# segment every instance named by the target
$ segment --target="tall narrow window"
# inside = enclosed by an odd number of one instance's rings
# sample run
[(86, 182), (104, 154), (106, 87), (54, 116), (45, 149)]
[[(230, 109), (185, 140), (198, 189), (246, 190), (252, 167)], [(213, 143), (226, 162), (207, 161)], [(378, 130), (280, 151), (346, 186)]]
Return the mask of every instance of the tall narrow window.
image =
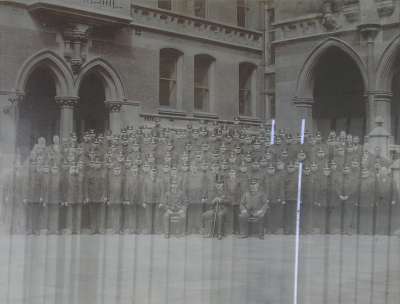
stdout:
[(254, 115), (252, 109), (255, 102), (255, 75), (256, 65), (249, 63), (241, 63), (239, 66), (239, 115), (248, 116)]
[(268, 35), (268, 45), (269, 57), (269, 61), (268, 63), (272, 65), (275, 64), (275, 49), (272, 43), (275, 41), (275, 31), (274, 27), (275, 19), (275, 10), (271, 8), (267, 10), (268, 25), (268, 31), (267, 29)]
[(214, 58), (208, 55), (196, 55), (194, 61), (194, 109), (197, 111), (201, 111), (206, 112), (210, 111), (210, 104), (211, 96), (210, 92), (211, 80), (211, 68), (214, 61)]
[(170, 0), (158, 0), (158, 8), (167, 10), (171, 10), (172, 8), (172, 1)]
[(194, 0), (194, 15), (201, 18), (205, 18), (206, 16), (206, 0)]
[(246, 0), (237, 0), (237, 25), (241, 27), (245, 27), (246, 25), (246, 17), (248, 8), (246, 4)]
[(176, 108), (178, 99), (179, 73), (178, 62), (181, 55), (179, 51), (172, 49), (163, 49), (160, 51), (159, 84), (159, 102), (161, 106), (164, 106)]

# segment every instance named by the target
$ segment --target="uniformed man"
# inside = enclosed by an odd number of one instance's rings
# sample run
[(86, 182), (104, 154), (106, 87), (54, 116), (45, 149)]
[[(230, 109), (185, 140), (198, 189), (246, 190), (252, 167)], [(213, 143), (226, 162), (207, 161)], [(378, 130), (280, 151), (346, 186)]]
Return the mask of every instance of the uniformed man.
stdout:
[(126, 173), (123, 191), (124, 200), (123, 211), (124, 221), (123, 219), (124, 224), (123, 228), (125, 233), (136, 233), (137, 215), (137, 206), (141, 201), (141, 181), (139, 175), (139, 169), (136, 164), (132, 164), (128, 162), (126, 165)]
[(298, 180), (297, 169), (293, 163), (289, 163), (287, 167), (287, 172), (284, 188), (284, 197), (282, 202), (283, 206), (283, 220), (282, 218), (284, 229), (284, 234), (292, 234), (295, 232), (296, 216), (297, 197), (298, 187)]
[(376, 202), (376, 192), (377, 188), (375, 176), (364, 166), (361, 170), (361, 174), (360, 189), (359, 200), (357, 203), (358, 210), (357, 215), (357, 232), (360, 234), (365, 234), (370, 235), (373, 231), (373, 209)]
[[(337, 234), (341, 231), (342, 223), (342, 206), (340, 197), (336, 194), (342, 189), (343, 169), (340, 170), (334, 158), (330, 163), (331, 175), (331, 197), (329, 203), (328, 210), (328, 218), (329, 232), (333, 234)], [(344, 166), (339, 166), (341, 168)]]
[(50, 181), (48, 199), (48, 227), (49, 233), (53, 234), (57, 234), (59, 231), (59, 214), (61, 203), (61, 173), (58, 164), (55, 162), (51, 168), (50, 175)]
[(316, 196), (315, 200), (316, 205), (314, 211), (315, 209), (315, 226), (319, 232), (319, 233), (324, 234), (328, 232), (329, 230), (327, 226), (328, 209), (326, 208), (329, 206), (332, 193), (331, 184), (331, 170), (327, 163), (324, 168), (317, 172), (318, 179), (316, 185)]
[(256, 179), (252, 179), (250, 182), (249, 190), (242, 196), (240, 206), (240, 213), (239, 217), (240, 229), (240, 237), (244, 238), (248, 237), (249, 231), (249, 219), (252, 218), (259, 227), (259, 237), (262, 238), (264, 237), (264, 218), (268, 208), (268, 203), (266, 198), (264, 194), (259, 189), (259, 184)]
[(269, 211), (267, 215), (267, 231), (270, 233), (277, 233), (282, 223), (282, 200), (284, 197), (284, 190), (283, 173), (279, 172), (276, 172), (276, 169), (271, 162), (266, 169), (267, 173), (264, 180), (264, 185), (265, 193), (267, 200), (269, 204)]
[(340, 183), (337, 184), (335, 196), (340, 200), (341, 210), (341, 233), (351, 234), (354, 227), (352, 221), (354, 217), (355, 208), (357, 197), (358, 180), (358, 176), (353, 175), (349, 166), (345, 166), (343, 169), (343, 174)]
[(94, 168), (89, 171), (90, 185), (88, 192), (89, 209), (90, 225), (92, 233), (104, 233), (106, 228), (106, 204), (108, 199), (107, 196), (107, 172), (108, 170), (105, 165), (99, 159), (95, 159)]
[(145, 169), (148, 168), (148, 163), (143, 166), (144, 170), (143, 187), (142, 191), (143, 195), (142, 198), (143, 200), (142, 205), (145, 210), (145, 218), (146, 220), (144, 232), (145, 234), (154, 233), (154, 207), (156, 204), (160, 204), (162, 196), (161, 184), (157, 176), (157, 172), (156, 168), (152, 168), (151, 170)]
[(119, 164), (115, 164), (109, 172), (108, 181), (109, 193), (107, 211), (107, 227), (110, 227), (112, 233), (121, 233), (121, 215), (123, 181), (123, 177), (121, 172), (121, 168)]
[(164, 210), (163, 218), (163, 222), (164, 234), (167, 239), (171, 231), (170, 227), (172, 218), (178, 221), (180, 228), (181, 233), (184, 234), (185, 230), (186, 217), (187, 203), (187, 199), (184, 194), (182, 190), (178, 189), (178, 184), (176, 180), (173, 180), (170, 187), (164, 195), (162, 201), (158, 207)]
[(301, 197), (301, 227), (303, 234), (309, 234), (313, 232), (313, 212), (314, 194), (314, 190), (315, 180), (310, 167), (305, 166), (303, 172), (302, 180)]
[(47, 234), (48, 232), (48, 212), (49, 194), (50, 180), (51, 180), (49, 164), (48, 165), (47, 161), (42, 165), (40, 188), (41, 186), (40, 194), (40, 198), (39, 200), (40, 204), (39, 227), (39, 232), (42, 234)]
[(81, 210), (81, 206), (82, 200), (81, 201), (82, 191), (82, 187), (81, 180), (79, 176), (80, 172), (78, 166), (73, 163), (69, 168), (69, 174), (67, 182), (67, 189), (66, 202), (63, 203), (66, 208), (66, 224), (65, 233), (79, 233), (80, 231)]
[(238, 222), (240, 210), (241, 188), (240, 181), (234, 168), (231, 168), (226, 178), (225, 179), (225, 189), (228, 201), (231, 203), (233, 216), (233, 231), (234, 235), (239, 233), (239, 222)]
[(391, 224), (392, 206), (395, 205), (396, 200), (397, 196), (397, 192), (394, 188), (393, 177), (391, 173), (387, 167), (383, 167), (379, 169), (378, 180), (377, 198), (376, 215), (376, 221), (375, 234), (386, 235), (390, 234)]
[(222, 177), (218, 175), (215, 181), (215, 185), (209, 194), (209, 197), (207, 209), (202, 215), (203, 218), (206, 224), (206, 230), (207, 232), (206, 236), (211, 237), (215, 234), (220, 240), (224, 233), (224, 226), (227, 213), (227, 209), (228, 201), (225, 191), (224, 186), (224, 181)]

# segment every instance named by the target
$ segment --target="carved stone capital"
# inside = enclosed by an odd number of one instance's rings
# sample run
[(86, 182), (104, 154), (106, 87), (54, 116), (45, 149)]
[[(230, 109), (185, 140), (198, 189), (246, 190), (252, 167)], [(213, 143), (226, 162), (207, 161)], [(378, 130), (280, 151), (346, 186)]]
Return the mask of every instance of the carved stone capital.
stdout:
[(369, 42), (373, 42), (381, 28), (381, 26), (380, 24), (372, 23), (363, 23), (365, 24), (360, 24), (358, 27), (358, 29), (364, 38), (365, 39)]
[(18, 105), (22, 100), (23, 102), (24, 97), (24, 94), (20, 93), (15, 93), (10, 95), (9, 95), (8, 99), (11, 104), (14, 105)]
[(105, 103), (107, 107), (111, 113), (115, 113), (120, 112), (122, 107), (122, 103), (121, 101), (117, 101), (109, 100), (110, 101), (105, 101)]
[(57, 96), (56, 98), (55, 96), (56, 103), (62, 108), (73, 108), (77, 103), (79, 99), (78, 97), (73, 97)]
[(10, 104), (3, 107), (3, 109), (2, 109), (4, 114), (11, 114), (13, 110), (14, 109), (19, 106), (20, 103), (22, 102), (24, 98), (24, 94), (20, 93), (13, 93), (8, 96), (8, 101), (9, 99)]
[(373, 95), (375, 101), (391, 102), (392, 98), (393, 98), (393, 94), (392, 92), (382, 91), (369, 91), (371, 92), (367, 92), (371, 95)]

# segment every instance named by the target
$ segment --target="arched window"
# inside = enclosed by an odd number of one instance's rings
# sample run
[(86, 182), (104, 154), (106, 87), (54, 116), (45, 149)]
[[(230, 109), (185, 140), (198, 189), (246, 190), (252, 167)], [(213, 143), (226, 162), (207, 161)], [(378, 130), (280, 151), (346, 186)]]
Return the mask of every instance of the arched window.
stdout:
[(212, 70), (215, 59), (208, 55), (196, 55), (194, 58), (194, 111), (200, 111), (207, 112), (211, 111), (212, 96), (213, 78), (212, 80), (213, 75)]
[(182, 59), (182, 53), (174, 49), (168, 49), (163, 49), (160, 51), (159, 80), (159, 102), (160, 106), (175, 108), (179, 108), (181, 97), (181, 90), (180, 88), (181, 84), (180, 77), (181, 79)]
[(364, 94), (364, 83), (359, 69), (351, 57), (346, 53), (337, 47), (332, 46), (323, 53), (314, 69), (314, 94), (313, 117), (316, 122), (317, 129), (325, 136), (332, 130), (339, 132), (343, 130), (354, 135), (364, 138), (366, 126), (366, 106)]
[(45, 67), (37, 67), (29, 76), (25, 89), (25, 97), (19, 109), (19, 119), (17, 139), (17, 144), (22, 156), (25, 157), (37, 141), (39, 137), (44, 137), (49, 144), (52, 140), (53, 136), (59, 134), (59, 121), (60, 113), (59, 108), (55, 101), (56, 91), (54, 76), (50, 69)]
[(85, 76), (83, 79), (79, 89), (79, 101), (75, 109), (75, 129), (79, 136), (83, 134), (85, 131), (94, 130), (96, 134), (104, 133), (108, 127), (108, 113), (105, 104), (105, 89), (101, 78), (93, 72)]
[(240, 63), (239, 68), (239, 115), (247, 116), (251, 116), (255, 114), (254, 108), (256, 100), (256, 75), (256, 67), (253, 63)]

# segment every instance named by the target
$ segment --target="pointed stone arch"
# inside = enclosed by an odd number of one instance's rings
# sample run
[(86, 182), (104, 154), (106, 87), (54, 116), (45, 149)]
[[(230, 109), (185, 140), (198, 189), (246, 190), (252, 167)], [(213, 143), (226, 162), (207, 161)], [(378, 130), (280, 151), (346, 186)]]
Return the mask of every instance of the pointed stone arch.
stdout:
[(376, 76), (376, 82), (375, 86), (377, 91), (390, 92), (392, 91), (392, 81), (394, 77), (395, 73), (399, 71), (398, 65), (396, 64), (400, 57), (400, 34), (391, 41), (385, 49), (377, 65)]
[(313, 100), (314, 82), (314, 71), (322, 55), (329, 49), (333, 48), (337, 48), (344, 52), (348, 56), (352, 59), (358, 68), (363, 79), (364, 87), (367, 88), (368, 86), (368, 79), (367, 75), (366, 66), (364, 62), (356, 52), (350, 45), (345, 42), (341, 40), (336, 38), (331, 37), (318, 44), (311, 52), (306, 59), (298, 76), (297, 80), (296, 93), (295, 98), (301, 100)]
[(72, 96), (71, 94), (73, 90), (73, 79), (72, 72), (66, 62), (59, 55), (52, 51), (48, 50), (42, 50), (33, 55), (26, 60), (21, 67), (17, 75), (15, 86), (16, 91), (19, 92), (24, 93), (27, 82), (30, 76), (36, 69), (40, 67), (44, 67), (48, 69), (51, 73), (53, 77), (55, 82), (57, 95), (62, 96)]
[(125, 98), (125, 92), (124, 87), (122, 81), (120, 77), (116, 71), (108, 62), (101, 58), (95, 58), (84, 65), (81, 70), (75, 82), (75, 91), (77, 95), (83, 79), (89, 74), (93, 73), (97, 75), (102, 81), (105, 89), (106, 100), (118, 101), (122, 102)]

